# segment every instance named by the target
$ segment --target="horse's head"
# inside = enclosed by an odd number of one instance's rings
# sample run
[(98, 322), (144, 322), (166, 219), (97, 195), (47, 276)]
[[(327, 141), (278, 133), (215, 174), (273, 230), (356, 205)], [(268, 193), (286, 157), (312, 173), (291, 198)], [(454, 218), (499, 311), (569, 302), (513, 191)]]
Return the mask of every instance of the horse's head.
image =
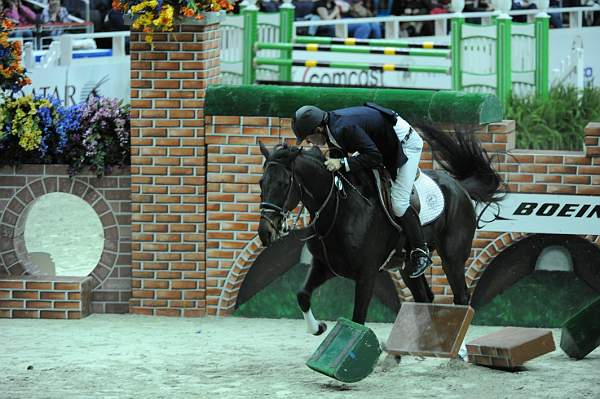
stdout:
[(281, 236), (286, 223), (285, 216), (299, 204), (301, 196), (301, 187), (295, 172), (295, 160), (302, 150), (294, 146), (280, 145), (275, 147), (271, 153), (261, 142), (260, 149), (265, 159), (263, 166), (263, 175), (260, 181), (261, 193), (261, 215), (258, 232), (262, 242), (265, 247)]

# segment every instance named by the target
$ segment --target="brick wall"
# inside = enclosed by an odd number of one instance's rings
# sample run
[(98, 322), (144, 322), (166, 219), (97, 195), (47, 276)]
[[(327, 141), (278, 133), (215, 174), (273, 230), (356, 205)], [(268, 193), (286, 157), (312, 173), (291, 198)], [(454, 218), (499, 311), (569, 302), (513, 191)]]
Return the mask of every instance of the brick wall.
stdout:
[[(278, 144), (285, 140), (292, 142), (289, 119), (266, 117), (251, 117), (213, 116), (206, 118), (206, 140), (208, 157), (207, 172), (207, 258), (206, 262), (207, 310), (209, 314), (229, 314), (233, 310), (239, 289), (248, 270), (262, 250), (257, 236), (259, 191), (258, 181), (262, 173), (262, 158), (258, 145), (259, 140), (268, 145)], [(585, 149), (579, 152), (559, 152), (514, 150), (515, 136), (515, 121), (505, 121), (487, 126), (477, 133), (489, 153), (498, 152), (499, 169), (512, 192), (529, 193), (549, 193), (595, 195), (600, 194), (600, 160), (599, 149), (600, 124), (591, 124), (586, 128)], [(466, 263), (467, 283), (472, 290), (476, 285), (478, 280), (495, 255), (526, 235), (517, 233), (476, 232), (471, 258)], [(434, 257), (435, 264), (430, 270), (427, 277), (438, 302), (451, 303), (453, 298), (451, 290), (444, 274), (438, 257)], [(392, 274), (396, 281), (400, 296), (405, 300), (411, 300), (410, 291), (406, 288), (398, 274)], [(427, 170), (433, 166), (430, 153), (425, 147), (420, 167)], [(598, 235), (585, 238), (600, 245)], [(514, 154), (514, 159), (500, 153), (509, 150)]]
[[(13, 276), (20, 276), (38, 273), (37, 268), (33, 267), (25, 246), (24, 231), (28, 212), (38, 198), (46, 194), (59, 192), (76, 196), (87, 202), (96, 212), (102, 224), (104, 236), (104, 247), (97, 265), (90, 265), (94, 270), (89, 274), (92, 294), (91, 303), (91, 311), (95, 313), (127, 313), (131, 288), (131, 278), (130, 256), (131, 246), (130, 183), (129, 170), (114, 169), (112, 174), (99, 179), (88, 170), (70, 179), (65, 165), (24, 165), (18, 168), (10, 167), (0, 167), (0, 277)], [(47, 285), (54, 281), (64, 281), (59, 277), (47, 279)], [(50, 314), (46, 312), (41, 316)]]
[(0, 276), (0, 318), (36, 318), (59, 319), (80, 319), (90, 314), (93, 282), (93, 278), (89, 276), (83, 277), (21, 276)]
[(218, 82), (220, 33), (218, 24), (199, 25), (189, 21), (175, 27), (173, 33), (155, 34), (152, 45), (144, 42), (144, 34), (131, 32), (131, 111), (133, 244), (132, 253), (132, 297), (130, 303), (130, 311), (137, 314), (178, 316), (201, 316), (205, 314), (205, 277), (205, 217), (206, 173), (205, 134), (203, 107), (206, 85)]

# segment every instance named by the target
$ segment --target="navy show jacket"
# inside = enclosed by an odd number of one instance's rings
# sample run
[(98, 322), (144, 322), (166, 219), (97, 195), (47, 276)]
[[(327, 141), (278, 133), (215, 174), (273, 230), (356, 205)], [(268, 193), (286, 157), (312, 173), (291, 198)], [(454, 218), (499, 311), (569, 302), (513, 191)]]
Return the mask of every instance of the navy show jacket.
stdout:
[(394, 111), (372, 104), (387, 112), (386, 114), (370, 106), (359, 106), (340, 109), (328, 112), (328, 119), (327, 124), (333, 138), (345, 153), (341, 154), (338, 147), (328, 138), (327, 142), (329, 146), (331, 157), (344, 157), (355, 152), (360, 154), (356, 156), (348, 157), (348, 165), (351, 171), (358, 168), (373, 169), (384, 165), (395, 181), (398, 169), (406, 162), (406, 158), (394, 129), (394, 125), (389, 114)]

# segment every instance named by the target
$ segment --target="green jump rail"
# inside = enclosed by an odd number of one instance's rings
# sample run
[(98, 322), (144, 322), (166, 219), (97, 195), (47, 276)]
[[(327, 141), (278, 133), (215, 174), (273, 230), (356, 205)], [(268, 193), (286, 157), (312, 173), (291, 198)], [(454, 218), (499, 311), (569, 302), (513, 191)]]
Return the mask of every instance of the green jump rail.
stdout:
[(311, 36), (297, 36), (294, 40), (295, 43), (308, 44), (333, 44), (349, 46), (360, 45), (378, 47), (414, 48), (429, 49), (444, 49), (448, 50), (451, 49), (451, 45), (437, 44), (433, 42), (415, 43), (408, 43), (404, 41), (399, 41), (384, 39), (366, 39), (344, 38), (319, 37)]
[(293, 86), (244, 85), (240, 86), (228, 85), (211, 85), (206, 89), (205, 114), (219, 116), (257, 116), (290, 118), (299, 107), (309, 104), (328, 110), (359, 105), (369, 102), (374, 102), (395, 110), (411, 123), (425, 123), (459, 125), (478, 125), (502, 121), (503, 116), (501, 103), (495, 95), (452, 91), (413, 90), (372, 88), (344, 88)]
[(448, 50), (410, 49), (406, 49), (390, 47), (351, 46), (337, 45), (323, 45), (315, 43), (302, 44), (282, 43), (266, 43), (260, 42), (256, 44), (256, 50), (273, 50), (319, 52), (357, 53), (362, 54), (378, 54), (394, 56), (394, 55), (415, 56), (432, 57), (449, 58), (452, 53)]
[(402, 71), (418, 73), (427, 73), (450, 74), (450, 67), (444, 67), (404, 66), (388, 63), (390, 64), (359, 63), (351, 62), (328, 61), (306, 60), (276, 59), (268, 58), (255, 58), (255, 65), (298, 66), (309, 67), (340, 68), (364, 70), (398, 71)]

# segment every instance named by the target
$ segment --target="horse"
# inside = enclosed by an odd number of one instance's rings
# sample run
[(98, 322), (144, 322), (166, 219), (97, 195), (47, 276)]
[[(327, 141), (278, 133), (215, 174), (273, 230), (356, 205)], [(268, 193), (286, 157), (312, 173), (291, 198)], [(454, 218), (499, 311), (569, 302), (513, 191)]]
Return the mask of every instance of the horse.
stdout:
[[(308, 333), (319, 335), (326, 331), (326, 324), (316, 320), (311, 310), (311, 293), (331, 278), (337, 276), (352, 279), (355, 283), (355, 298), (352, 321), (364, 325), (378, 272), (395, 248), (405, 248), (406, 236), (392, 224), (378, 198), (379, 192), (371, 171), (361, 170), (329, 172), (323, 164), (326, 158), (318, 147), (306, 149), (284, 144), (275, 146), (270, 152), (263, 144), (259, 143), (264, 160), (262, 177), (259, 182), (261, 191), (260, 216), (258, 233), (263, 246), (267, 247), (287, 230), (287, 216), (302, 203), (311, 216), (308, 228), (312, 232), (307, 238), (307, 247), (314, 257), (305, 281), (297, 295), (297, 300), (306, 322)], [(503, 181), (493, 167), (491, 158), (473, 134), (457, 130), (451, 134), (429, 126), (420, 126), (420, 131), (442, 169), (423, 171), (439, 185), (443, 194), (445, 205), (443, 212), (434, 222), (423, 226), (423, 233), (431, 254), (435, 249), (441, 259), (443, 268), (453, 292), (453, 303), (466, 306), (470, 299), (464, 275), (465, 262), (470, 255), (477, 219), (473, 201), (491, 204), (501, 201)], [(424, 275), (412, 280), (405, 269), (400, 269), (400, 274), (416, 302), (433, 302), (434, 296)]]

